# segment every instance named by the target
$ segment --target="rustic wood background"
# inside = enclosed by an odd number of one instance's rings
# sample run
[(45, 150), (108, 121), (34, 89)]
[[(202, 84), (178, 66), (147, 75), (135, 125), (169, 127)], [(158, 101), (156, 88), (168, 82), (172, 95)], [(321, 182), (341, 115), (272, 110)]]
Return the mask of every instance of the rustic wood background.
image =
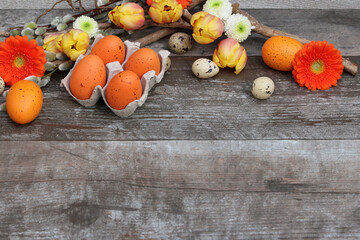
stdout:
[[(358, 0), (304, 0), (300, 1), (296, 0), (250, 0), (252, 1), (244, 0), (231, 0), (232, 3), (238, 2), (242, 8), (253, 9), (265, 8), (274, 9), (287, 9), (291, 8), (302, 9), (360, 9), (360, 5)], [(56, 1), (54, 0), (50, 1), (46, 0), (1, 0), (0, 9), (46, 9), (51, 7)], [(94, 7), (94, 0), (84, 0), (82, 1), (85, 7)], [(56, 8), (68, 8), (68, 5), (65, 3), (59, 3)]]
[[(66, 74), (58, 72), (44, 90), (44, 104), (40, 116), (30, 124), (23, 126), (13, 123), (4, 112), (0, 113), (0, 239), (272, 239), (360, 239), (360, 77), (344, 73), (337, 86), (326, 91), (310, 91), (297, 85), (290, 74), (270, 70), (261, 60), (261, 47), (266, 39), (254, 33), (244, 44), (250, 57), (244, 71), (236, 77), (231, 69), (224, 69), (214, 78), (206, 80), (195, 79), (190, 69), (192, 62), (199, 57), (210, 57), (216, 43), (204, 46), (197, 44), (185, 55), (171, 55), (172, 65), (161, 83), (155, 86), (146, 103), (129, 118), (119, 119), (101, 101), (93, 108), (85, 108), (76, 103), (58, 83)], [(314, 9), (310, 10), (253, 9), (248, 11), (267, 25), (315, 40), (329, 40), (356, 63), (360, 63), (359, 31), (360, 11), (355, 9)], [(0, 10), (0, 30), (27, 22), (40, 14), (43, 10)], [(250, 94), (251, 82), (258, 76), (268, 76), (274, 79), (276, 87), (274, 95), (266, 101), (255, 100)], [(65, 14), (70, 10), (57, 10), (44, 17), (44, 22)], [(167, 38), (149, 46), (154, 49), (167, 48)], [(280, 1), (257, 1), (258, 7), (265, 8)], [(130, 39), (136, 39), (147, 32), (133, 34)], [(335, 8), (337, 1), (315, 1), (331, 4)], [(356, 1), (343, 1), (347, 5)], [(283, 1), (294, 5), (295, 1)], [(310, 4), (314, 1), (300, 1)]]

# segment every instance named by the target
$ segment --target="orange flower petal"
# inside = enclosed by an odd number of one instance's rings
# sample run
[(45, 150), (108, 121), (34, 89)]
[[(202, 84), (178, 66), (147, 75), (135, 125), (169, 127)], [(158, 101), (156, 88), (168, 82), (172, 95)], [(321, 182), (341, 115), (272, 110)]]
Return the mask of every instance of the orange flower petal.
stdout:
[(338, 81), (341, 77), (342, 71), (343, 73), (343, 68), (341, 52), (335, 48), (333, 44), (330, 44), (326, 41), (320, 42), (322, 41), (313, 41), (304, 45), (304, 49), (302, 49), (296, 53), (295, 58), (293, 62), (293, 75), (295, 80), (300, 86), (304, 86), (311, 90), (324, 90), (328, 89), (332, 86), (336, 86)]
[(34, 40), (29, 41), (27, 36), (22, 37), (20, 36), (11, 36), (7, 38), (6, 37), (5, 42), (0, 42), (0, 77), (2, 77), (7, 85), (11, 86), (15, 83), (29, 76), (33, 75), (41, 77), (44, 74), (45, 70), (44, 64), (46, 63), (45, 53), (42, 47), (37, 45), (36, 41)]

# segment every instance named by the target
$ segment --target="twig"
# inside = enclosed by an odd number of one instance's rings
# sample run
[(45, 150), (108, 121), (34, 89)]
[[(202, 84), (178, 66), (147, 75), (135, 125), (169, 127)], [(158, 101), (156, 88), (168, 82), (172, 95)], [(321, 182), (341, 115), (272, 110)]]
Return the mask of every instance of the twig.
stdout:
[(135, 40), (135, 41), (140, 43), (140, 47), (142, 47), (157, 41), (171, 34), (176, 32), (177, 30), (178, 29), (170, 28), (164, 28), (160, 30), (148, 35), (137, 40)]
[[(78, 0), (79, 4), (79, 10), (87, 11), (83, 6), (81, 0)], [(70, 0), (69, 0), (69, 2), (73, 2)]]
[(38, 17), (35, 22), (35, 23), (39, 23), (38, 22), (42, 16), (44, 16), (55, 8), (56, 5), (64, 1), (67, 1), (65, 0), (60, 0), (56, 2), (55, 2), (51, 8), (47, 10), (39, 16)]
[(43, 13), (36, 19), (35, 23), (39, 23), (38, 22), (42, 16), (44, 16), (55, 8), (56, 5), (62, 2), (67, 2), (72, 9), (77, 11), (84, 10), (82, 11), (87, 11), (82, 5), (82, 4), (81, 0), (77, 0), (78, 3), (79, 1), (79, 6), (78, 8), (73, 5), (73, 1), (71, 0), (60, 0), (56, 2), (55, 2), (51, 8), (47, 10)]
[(190, 10), (199, 5), (205, 2), (207, 0), (196, 0), (192, 1), (192, 2), (188, 7), (187, 9)]
[(189, 24), (191, 22), (192, 14), (186, 9), (184, 9), (183, 12), (182, 18), (188, 22)]
[(176, 28), (189, 29), (193, 29), (191, 25), (187, 22), (182, 19), (180, 19), (177, 21), (172, 23), (164, 24), (159, 24), (152, 22), (151, 26), (158, 26), (166, 28)]
[[(56, 5), (62, 2), (66, 1), (72, 9), (77, 10), (75, 11), (84, 10), (81, 13), (73, 15), (74, 18), (76, 18), (89, 13), (93, 13), (95, 14), (94, 16), (98, 15), (95, 13), (98, 11), (100, 11), (99, 15), (100, 13), (104, 12), (105, 8), (110, 5), (114, 3), (122, 1), (123, 0), (110, 0), (110, 2), (101, 6), (98, 6), (97, 1), (98, 0), (94, 0), (95, 9), (87, 10), (83, 7), (81, 0), (78, 0), (79, 4), (79, 8), (77, 8), (72, 4), (72, 0), (59, 0), (58, 2), (54, 3), (54, 4), (51, 8), (47, 10), (36, 19), (36, 23), (38, 23), (39, 19), (54, 9)], [(46, 25), (43, 27), (48, 27), (51, 25)], [(137, 2), (139, 1), (134, 1)]]
[[(279, 36), (287, 36), (295, 39), (304, 44), (307, 43), (311, 42), (310, 40), (291, 34), (269, 27), (261, 23), (255, 18), (245, 11), (240, 9), (239, 10), (239, 5), (240, 4), (237, 3), (233, 4), (233, 12), (241, 14), (245, 16), (250, 20), (251, 24), (251, 25), (255, 27), (253, 31), (261, 35), (266, 37)], [(352, 62), (347, 58), (343, 58), (343, 60), (344, 70), (355, 76), (357, 74), (358, 70), (358, 65)]]
[(192, 29), (192, 26), (187, 22), (181, 18), (178, 21), (170, 23), (163, 24), (159, 24), (154, 22), (150, 19), (146, 20), (144, 24), (141, 28), (140, 30), (142, 30), (150, 27), (157, 26), (155, 27), (173, 28), (179, 28), (188, 29)]

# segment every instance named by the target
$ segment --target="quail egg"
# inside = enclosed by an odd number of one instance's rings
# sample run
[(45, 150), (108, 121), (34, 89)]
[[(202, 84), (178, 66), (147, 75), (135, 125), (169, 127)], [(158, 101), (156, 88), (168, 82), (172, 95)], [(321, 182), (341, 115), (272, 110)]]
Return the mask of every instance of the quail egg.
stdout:
[(165, 72), (168, 71), (171, 65), (171, 59), (168, 57), (167, 56), (165, 68)]
[(255, 98), (263, 100), (263, 99), (267, 99), (273, 94), (275, 87), (273, 80), (267, 77), (260, 77), (256, 79), (255, 79), (252, 85), (252, 93)]
[(213, 77), (214, 76), (219, 73), (219, 67), (212, 61), (206, 58), (199, 58), (193, 63), (192, 67), (192, 71), (196, 77), (204, 79)]
[(193, 45), (193, 40), (191, 36), (185, 33), (181, 32), (177, 32), (172, 35), (171, 36), (169, 39), (169, 47), (170, 51), (177, 54), (181, 54), (185, 53), (191, 49)]

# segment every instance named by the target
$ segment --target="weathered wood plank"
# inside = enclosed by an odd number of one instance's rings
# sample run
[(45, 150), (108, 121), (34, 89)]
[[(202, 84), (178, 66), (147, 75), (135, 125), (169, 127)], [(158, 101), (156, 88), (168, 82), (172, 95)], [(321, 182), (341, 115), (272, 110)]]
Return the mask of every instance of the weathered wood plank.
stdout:
[[(358, 43), (360, 38), (360, 33), (357, 23), (360, 22), (360, 11), (356, 10), (295, 10), (291, 9), (283, 10), (273, 10), (255, 9), (247, 11), (252, 15), (265, 24), (272, 27), (310, 39), (317, 40), (327, 40), (332, 43), (341, 51), (344, 56), (360, 56), (360, 47)], [(26, 11), (20, 10), (0, 10), (0, 30), (5, 30), (10, 27), (20, 26), (25, 23), (33, 20), (43, 12), (40, 10), (30, 10)], [(261, 46), (266, 40), (257, 34), (253, 34), (249, 39), (242, 43), (246, 49), (249, 56), (261, 56)], [(194, 56), (211, 55), (217, 43), (206, 45), (195, 44), (192, 50), (181, 56)], [(66, 10), (54, 10), (40, 20), (43, 23), (49, 23), (56, 16), (63, 16), (72, 11)], [(150, 45), (150, 47), (156, 50), (167, 48), (167, 43), (168, 37), (162, 40)], [(148, 30), (133, 34), (130, 39), (136, 39), (154, 30)]]
[(0, 238), (54, 239), (262, 239), (358, 239), (360, 235), (360, 188), (359, 169), (360, 141), (209, 141), (97, 142), (9, 142), (0, 145)]
[[(215, 78), (208, 80), (199, 80), (194, 77), (190, 69), (195, 57), (173, 57), (172, 70), (167, 73), (161, 83), (157, 85), (150, 95), (146, 103), (129, 118), (122, 119), (113, 114), (102, 101), (92, 108), (85, 108), (72, 99), (64, 89), (59, 87), (59, 79), (65, 75), (63, 73), (56, 75), (48, 87), (44, 88), (44, 101), (43, 110), (35, 121), (25, 126), (20, 126), (12, 122), (5, 112), (0, 112), (0, 121), (1, 129), (0, 140), (178, 140), (185, 139), (189, 140), (240, 139), (360, 139), (360, 106), (359, 102), (360, 88), (360, 75), (354, 77), (345, 73), (337, 86), (326, 91), (318, 91), (314, 92), (300, 87), (294, 82), (291, 73), (283, 73), (269, 69), (262, 61), (261, 57), (250, 57), (244, 71), (236, 77), (231, 69), (223, 69)], [(266, 101), (261, 101), (253, 98), (250, 92), (252, 80), (260, 76), (267, 76), (274, 79), (276, 87), (274, 95)], [(354, 61), (360, 62), (360, 57), (353, 57)]]
[[(202, 46), (196, 45), (193, 51), (183, 56), (173, 56), (173, 65), (161, 84), (156, 86), (146, 104), (128, 119), (118, 119), (101, 101), (93, 108), (83, 108), (70, 98), (64, 90), (59, 88), (59, 79), (65, 75), (58, 72), (48, 87), (44, 88), (45, 100), (41, 115), (32, 124), (21, 126), (14, 124), (5, 113), (0, 112), (0, 239), (360, 239), (360, 164), (359, 160), (360, 142), (360, 78), (344, 74), (337, 87), (327, 91), (311, 92), (295, 84), (290, 73), (281, 73), (268, 69), (258, 56), (264, 39), (254, 34), (244, 45), (251, 56), (247, 68), (237, 77), (229, 70), (223, 70), (215, 79), (199, 80), (193, 77), (190, 70), (192, 61), (199, 56), (210, 56), (214, 45)], [(332, 42), (356, 62), (360, 63), (359, 33), (358, 28), (359, 10), (250, 10), (252, 14), (268, 25), (312, 39), (326, 39)], [(250, 88), (252, 80), (261, 75), (273, 77), (276, 85), (275, 95), (267, 101), (258, 101), (251, 97)], [(0, 29), (30, 20), (42, 11), (2, 11), (0, 13)], [(156, 49), (166, 47), (166, 39), (150, 46)], [(43, 20), (49, 19), (68, 11), (56, 10)], [(266, 1), (267, 6), (284, 3), (280, 1)], [(189, 140), (224, 139), (226, 141), (189, 141)], [(313, 6), (323, 1), (310, 1)], [(287, 141), (273, 139), (297, 139)], [(140, 140), (167, 140), (163, 141), (144, 141)], [(324, 4), (334, 4), (333, 0)], [(291, 4), (296, 1), (285, 1)]]
[[(257, 8), (284, 9), (285, 8), (308, 9), (359, 9), (360, 7), (357, 1), (351, 0), (330, 0), (317, 0), (319, 1), (305, 0), (300, 1), (292, 0), (255, 0), (251, 1), (241, 0), (231, 0), (231, 2), (239, 2), (242, 8), (250, 8), (248, 9)], [(2, 0), (0, 7), (0, 9), (46, 9), (51, 7), (56, 1), (54, 0), (50, 1), (42, 0), (19, 0), (15, 1), (9, 0)], [(91, 8), (95, 5), (93, 0), (84, 0), (83, 5), (87, 8)], [(69, 8), (69, 6), (65, 3), (57, 4), (57, 8)]]
[(187, 189), (196, 189), (210, 191), (279, 192), (287, 192), (318, 193), (322, 192), (341, 193), (353, 193), (360, 194), (360, 164), (359, 160), (360, 148), (360, 140), (317, 140), (303, 141), (287, 140), (268, 141), (264, 140), (242, 141), (187, 141), (141, 141), (101, 142), (97, 141), (53, 142), (32, 141), (20, 142), (13, 141), (3, 142), (0, 147), (0, 159), (1, 163), (0, 182), (12, 184), (71, 180), (78, 181), (118, 181), (135, 187)]

